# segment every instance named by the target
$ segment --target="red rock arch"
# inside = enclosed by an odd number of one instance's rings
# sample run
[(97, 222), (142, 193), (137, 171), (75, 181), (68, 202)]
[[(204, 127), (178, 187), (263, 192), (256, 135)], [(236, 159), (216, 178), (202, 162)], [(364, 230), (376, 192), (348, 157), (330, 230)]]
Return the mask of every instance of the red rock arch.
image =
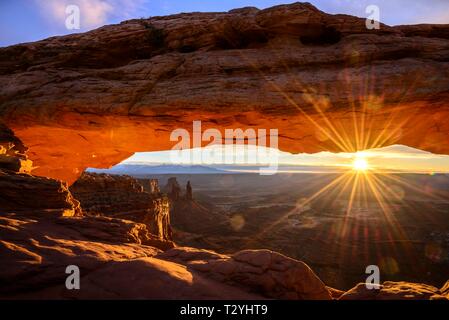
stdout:
[[(0, 49), (0, 115), (5, 122), (29, 148), (28, 154), (37, 167), (34, 173), (73, 182), (86, 167), (109, 167), (130, 156), (133, 152), (170, 149), (174, 143), (169, 140), (170, 131), (177, 128), (191, 129), (193, 120), (201, 120), (204, 128), (277, 128), (279, 132), (279, 148), (289, 152), (348, 151), (392, 144), (403, 144), (437, 153), (449, 153), (449, 89), (449, 25), (395, 27), (381, 26), (380, 30), (367, 30), (363, 19), (339, 15), (328, 15), (307, 4), (298, 3), (261, 10), (251, 8), (221, 13), (195, 13), (143, 20), (132, 20), (81, 34), (59, 37)], [(319, 40), (320, 30), (331, 30), (339, 36), (332, 42)], [(217, 46), (225, 38), (229, 44), (235, 38), (246, 45)], [(304, 37), (316, 37), (304, 45)]]

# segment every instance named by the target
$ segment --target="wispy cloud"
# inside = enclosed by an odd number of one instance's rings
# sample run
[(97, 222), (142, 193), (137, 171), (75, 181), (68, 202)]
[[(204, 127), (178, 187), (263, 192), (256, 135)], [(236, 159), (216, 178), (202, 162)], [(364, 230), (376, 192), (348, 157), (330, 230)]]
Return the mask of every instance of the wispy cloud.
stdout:
[(146, 1), (144, 0), (35, 0), (36, 3), (41, 13), (54, 24), (59, 27), (63, 27), (67, 16), (65, 10), (68, 5), (77, 5), (80, 10), (81, 29), (86, 30), (98, 27), (110, 23), (111, 19), (119, 21), (128, 19), (137, 15)]

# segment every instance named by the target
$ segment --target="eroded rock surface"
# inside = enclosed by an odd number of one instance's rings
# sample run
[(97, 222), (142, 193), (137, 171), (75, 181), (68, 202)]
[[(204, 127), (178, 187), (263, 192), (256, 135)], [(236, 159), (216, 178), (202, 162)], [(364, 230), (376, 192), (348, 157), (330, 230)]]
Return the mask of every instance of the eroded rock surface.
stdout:
[[(0, 117), (5, 123), (0, 129), (0, 298), (38, 298), (251, 299), (267, 298), (296, 299), (443, 299), (449, 295), (447, 282), (440, 290), (429, 285), (386, 281), (378, 291), (367, 291), (363, 283), (345, 293), (327, 288), (308, 266), (301, 262), (268, 250), (245, 250), (228, 256), (194, 248), (172, 248), (174, 244), (166, 239), (167, 230), (153, 232), (148, 226), (162, 223), (144, 224), (108, 217), (83, 217), (66, 184), (54, 178), (73, 183), (87, 167), (110, 166), (137, 152), (172, 148), (169, 132), (179, 127), (191, 130), (192, 120), (203, 120), (203, 128), (279, 128), (280, 149), (295, 152), (348, 151), (399, 143), (435, 152), (448, 153), (449, 115), (449, 53), (448, 26), (382, 26), (380, 30), (366, 30), (364, 19), (343, 15), (328, 15), (307, 4), (296, 3), (262, 10), (246, 8), (223, 13), (195, 13), (128, 21), (88, 32), (0, 49)], [(68, 291), (65, 287), (67, 265), (80, 267), (82, 291)], [(35, 173), (49, 178), (36, 177), (27, 173), (32, 166), (30, 159), (34, 161)]]
[[(33, 294), (35, 290), (50, 287), (59, 282), (61, 286), (65, 288), (65, 270), (68, 265), (76, 265), (86, 274), (112, 261), (152, 256), (160, 251), (157, 246), (167, 250), (167, 246), (150, 235), (145, 225), (117, 219), (90, 217), (30, 217), (26, 214), (0, 214), (0, 262), (2, 266), (0, 273), (0, 297), (9, 298), (22, 294), (29, 294), (30, 297), (41, 298), (40, 294)], [(151, 247), (144, 244), (151, 244)]]
[(350, 151), (394, 144), (402, 144), (438, 153), (449, 153), (448, 141), (449, 53), (448, 25), (426, 25), (390, 27), (382, 24), (380, 30), (366, 30), (365, 19), (344, 15), (329, 15), (306, 3), (295, 3), (266, 9), (246, 8), (220, 13), (190, 13), (147, 19), (126, 21), (120, 24), (103, 27), (86, 33), (53, 38), (0, 49), (0, 115), (30, 149), (29, 155), (37, 167), (36, 174), (62, 179), (71, 184), (88, 167), (110, 167), (136, 152), (170, 149), (175, 144), (170, 139), (171, 130), (182, 127), (192, 133), (192, 120), (201, 120), (203, 128), (279, 129), (279, 149), (293, 152)]
[[(266, 297), (282, 297), (280, 291), (284, 290), (284, 285), (303, 294), (301, 295), (287, 295), (282, 298), (324, 299), (329, 297), (322, 283), (307, 266), (300, 262), (269, 251), (241, 252), (231, 257), (204, 250), (189, 248), (175, 248), (162, 253), (147, 231), (145, 225), (117, 219), (98, 217), (68, 218), (30, 218), (24, 215), (10, 214), (0, 216), (0, 260), (2, 267), (0, 271), (0, 297), (5, 298), (90, 298), (99, 299), (103, 298), (202, 299), (260, 299)], [(65, 288), (65, 268), (69, 265), (75, 265), (80, 268), (82, 289), (78, 291), (70, 291)]]
[(146, 224), (151, 233), (163, 240), (172, 241), (172, 233), (170, 225), (170, 216), (169, 201), (167, 197), (159, 193), (152, 193), (146, 192), (141, 184), (133, 177), (122, 175), (114, 175), (90, 173), (85, 172), (70, 188), (75, 198), (79, 200), (84, 211), (93, 215), (97, 214), (125, 219)]
[(81, 209), (78, 201), (73, 198), (68, 188), (67, 183), (49, 178), (41, 177), (37, 177), (30, 174), (32, 163), (28, 158), (26, 153), (28, 149), (14, 134), (7, 126), (0, 122), (0, 212), (24, 212), (47, 215), (78, 216), (82, 215)]
[(170, 177), (168, 180), (166, 185), (164, 186), (163, 191), (167, 193), (171, 201), (176, 201), (180, 199), (182, 191), (180, 186), (176, 178), (177, 177)]
[(25, 174), (5, 172), (0, 170), (0, 210), (3, 212), (33, 212), (33, 214), (55, 214), (65, 216), (80, 216), (82, 213), (79, 203), (71, 194), (66, 183), (61, 181), (43, 177), (38, 177)]
[(20, 173), (30, 173), (32, 169), (32, 161), (28, 159), (26, 153), (28, 149), (23, 144), (14, 134), (7, 126), (0, 121), (0, 169)]
[[(447, 299), (447, 286), (440, 289), (427, 285), (401, 282), (385, 282), (380, 290), (366, 290), (363, 283), (345, 293), (325, 286), (322, 282), (306, 264), (269, 250), (244, 250), (231, 255), (219, 254), (211, 251), (185, 247), (159, 249), (149, 236), (145, 225), (118, 219), (99, 217), (42, 217), (38, 219), (16, 214), (1, 214), (0, 219), (0, 297), (4, 299), (263, 299), (267, 298), (286, 299), (329, 299), (333, 298), (350, 299)], [(68, 265), (77, 265), (80, 270), (80, 290), (67, 290), (65, 286), (66, 275), (65, 270)]]
[(368, 289), (364, 283), (359, 284), (342, 295), (339, 299), (342, 300), (417, 300), (440, 299), (449, 299), (449, 295), (445, 294), (444, 287), (440, 290), (436, 287), (424, 284), (405, 282), (400, 282), (386, 281), (376, 289)]
[(175, 248), (157, 256), (185, 264), (187, 267), (215, 280), (243, 288), (250, 291), (259, 293), (266, 297), (278, 299), (323, 300), (331, 299), (330, 293), (323, 283), (307, 265), (302, 262), (287, 257), (281, 254), (268, 250), (246, 250), (238, 252), (230, 256), (217, 254), (211, 251), (188, 248)]

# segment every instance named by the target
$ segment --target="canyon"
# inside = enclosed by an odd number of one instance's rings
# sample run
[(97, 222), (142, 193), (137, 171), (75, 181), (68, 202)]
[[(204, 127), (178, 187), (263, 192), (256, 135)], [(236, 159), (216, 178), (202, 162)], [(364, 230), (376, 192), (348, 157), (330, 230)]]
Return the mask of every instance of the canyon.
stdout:
[[(180, 199), (180, 190), (173, 179), (166, 195), (153, 180), (145, 187), (136, 179), (84, 173), (87, 167), (107, 168), (140, 151), (166, 150), (171, 148), (170, 133), (177, 128), (190, 129), (193, 120), (201, 120), (204, 128), (279, 129), (279, 149), (292, 152), (351, 151), (398, 143), (437, 153), (448, 153), (449, 127), (449, 25), (388, 26), (382, 24), (380, 30), (366, 30), (364, 19), (343, 15), (325, 14), (306, 2), (263, 9), (243, 8), (221, 13), (190, 13), (126, 21), (87, 32), (0, 48), (0, 298), (5, 299), (274, 299), (449, 299), (449, 282), (436, 286), (410, 282), (386, 281), (376, 290), (367, 290), (363, 283), (344, 291), (327, 286), (308, 265), (301, 261), (267, 249), (247, 249), (227, 254), (197, 248), (177, 246), (173, 239), (169, 212), (170, 200), (182, 208), (195, 197), (191, 187)], [(64, 285), (66, 265), (78, 265), (81, 271), (81, 290), (67, 290)], [(180, 224), (190, 222), (182, 217), (174, 217)], [(194, 207), (195, 212), (205, 213), (201, 207)]]
[(167, 197), (158, 191), (158, 186), (157, 181), (152, 181), (153, 193), (146, 192), (141, 184), (135, 179), (129, 176), (112, 176), (104, 174), (85, 173), (70, 187), (70, 191), (76, 199), (80, 201), (80, 205), (85, 212), (91, 215), (97, 214), (112, 217), (130, 220), (145, 224), (150, 232), (161, 240), (172, 241), (172, 233), (170, 225), (169, 206), (169, 201)]
[[(407, 282), (384, 282), (377, 291), (367, 290), (364, 284), (360, 284), (346, 292), (326, 286), (307, 264), (276, 252), (264, 249), (245, 249), (232, 254), (220, 254), (209, 250), (175, 246), (171, 238), (167, 206), (158, 207), (162, 196), (155, 180), (147, 180), (148, 186), (155, 194), (145, 191), (143, 186), (135, 179), (128, 176), (109, 176), (105, 174), (85, 173), (71, 188), (80, 201), (75, 199), (66, 183), (49, 178), (44, 178), (1, 168), (0, 188), (20, 178), (26, 179), (27, 189), (23, 188), (0, 198), (0, 261), (3, 267), (0, 272), (0, 298), (6, 299), (250, 299), (358, 299), (449, 299), (448, 282), (440, 289), (433, 286)], [(66, 290), (65, 285), (65, 269), (69, 264), (80, 267), (82, 290)], [(167, 186), (169, 190), (176, 190), (174, 202), (193, 202), (191, 184), (189, 190), (181, 194), (178, 182), (172, 178)], [(32, 199), (26, 202), (21, 201), (26, 190), (32, 190), (25, 196)], [(180, 210), (189, 220), (191, 212)], [(116, 211), (123, 212), (125, 216), (117, 218)], [(49, 190), (47, 184), (57, 186)], [(58, 202), (52, 201), (59, 194)], [(125, 217), (136, 221), (121, 219)]]

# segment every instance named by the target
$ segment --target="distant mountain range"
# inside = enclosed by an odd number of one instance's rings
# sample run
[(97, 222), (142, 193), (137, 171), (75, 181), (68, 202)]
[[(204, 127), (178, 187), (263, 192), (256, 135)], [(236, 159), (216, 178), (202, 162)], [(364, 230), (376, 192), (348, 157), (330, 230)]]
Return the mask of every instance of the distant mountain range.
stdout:
[(217, 168), (199, 165), (172, 165), (164, 164), (160, 165), (142, 164), (120, 164), (108, 169), (96, 169), (90, 168), (86, 171), (98, 173), (119, 174), (125, 174), (133, 176), (139, 176), (151, 174), (217, 174), (221, 174), (232, 173), (225, 170), (221, 170)]
[[(259, 173), (259, 168), (266, 168), (265, 166), (243, 165), (216, 165), (212, 166), (194, 165), (174, 165), (164, 164), (160, 165), (142, 164), (120, 164), (108, 169), (100, 169), (88, 168), (88, 172), (102, 173), (122, 175), (123, 174), (139, 177), (139, 176), (163, 174), (232, 174)], [(343, 169), (336, 167), (302, 166), (280, 165), (277, 169), (277, 173), (327, 173), (340, 172), (348, 169)]]
[[(449, 156), (439, 155), (402, 145), (393, 145), (385, 147), (371, 149), (358, 153), (342, 153), (321, 152), (313, 154), (292, 154), (287, 152), (277, 151), (279, 164), (276, 173), (338, 173), (350, 169), (353, 159), (357, 157), (364, 157), (369, 163), (371, 168), (375, 168), (376, 172), (449, 172)], [(168, 159), (168, 155), (159, 159), (153, 156), (165, 152), (152, 152), (150, 153), (139, 153), (119, 164), (109, 169), (98, 169), (88, 168), (89, 172), (116, 174), (125, 174), (138, 177), (147, 175), (168, 174), (227, 174), (260, 173), (259, 168), (268, 168), (264, 165), (244, 164), (227, 165), (223, 164), (203, 165), (197, 164), (193, 165), (183, 164), (161, 163)]]

